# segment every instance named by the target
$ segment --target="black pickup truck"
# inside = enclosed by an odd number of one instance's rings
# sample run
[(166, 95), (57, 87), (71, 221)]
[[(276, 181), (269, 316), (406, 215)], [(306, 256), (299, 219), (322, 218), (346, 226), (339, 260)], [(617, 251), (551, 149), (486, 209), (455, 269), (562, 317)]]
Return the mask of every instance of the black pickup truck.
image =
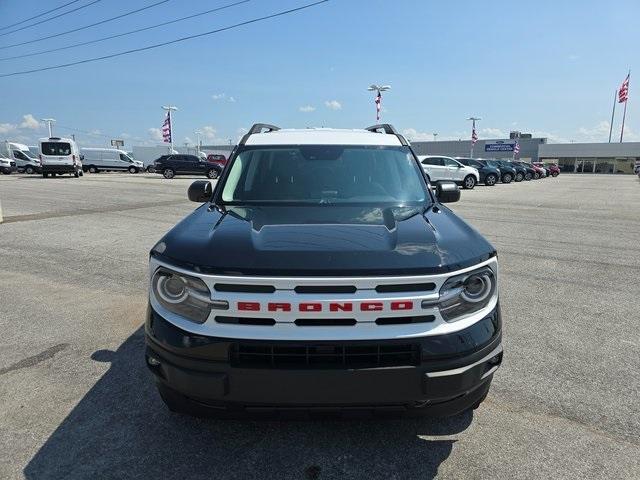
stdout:
[(332, 411), (394, 411), (437, 416), (450, 415), (479, 406), (488, 393), (492, 379), (502, 360), (501, 316), (498, 295), (498, 265), (495, 247), (444, 205), (458, 200), (461, 192), (453, 182), (439, 182), (433, 190), (408, 142), (388, 123), (359, 130), (310, 129), (288, 130), (258, 123), (241, 139), (215, 188), (208, 180), (194, 181), (187, 196), (201, 205), (172, 229), (150, 250), (149, 305), (146, 321), (146, 364), (154, 376), (160, 395), (170, 410), (199, 415), (231, 415), (286, 409)]

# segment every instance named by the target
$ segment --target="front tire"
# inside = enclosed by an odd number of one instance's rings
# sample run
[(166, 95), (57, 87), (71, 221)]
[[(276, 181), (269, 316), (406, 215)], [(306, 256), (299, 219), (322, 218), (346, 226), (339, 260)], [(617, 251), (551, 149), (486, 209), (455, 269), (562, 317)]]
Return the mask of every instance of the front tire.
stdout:
[(558, 176), (559, 174), (558, 172), (554, 172), (550, 175), (552, 175), (553, 178), (554, 176), (554, 178)]
[(466, 189), (472, 189), (475, 187), (476, 183), (476, 179), (473, 175), (469, 175), (464, 179), (463, 183), (463, 187)]
[(217, 170), (215, 169), (210, 169), (207, 173), (207, 177), (210, 179), (217, 179), (219, 176), (219, 174)]
[(93, 166), (90, 166), (88, 169), (89, 173), (90, 173), (94, 174), (98, 172), (97, 168)]
[(175, 174), (175, 171), (172, 169), (168, 168), (163, 171), (163, 176), (168, 179), (170, 179), (174, 178)]
[(511, 173), (507, 173), (502, 176), (502, 183), (508, 184), (512, 182), (513, 181), (513, 177)]
[(30, 175), (36, 172), (32, 166), (27, 166), (25, 169), (25, 173), (29, 174)]
[(134, 174), (138, 173), (138, 169), (136, 167), (131, 166), (128, 170), (130, 174)]
[(497, 176), (493, 174), (490, 174), (485, 177), (485, 182), (484, 182), (486, 186), (494, 186), (497, 182)]
[(528, 181), (532, 180), (532, 176), (533, 177), (531, 173), (526, 173), (524, 177), (525, 180)]
[(541, 178), (541, 176), (537, 171), (534, 175), (534, 179), (537, 180)]
[(516, 173), (515, 180), (517, 182), (522, 182), (524, 180), (524, 176), (521, 172), (517, 172), (519, 173)]

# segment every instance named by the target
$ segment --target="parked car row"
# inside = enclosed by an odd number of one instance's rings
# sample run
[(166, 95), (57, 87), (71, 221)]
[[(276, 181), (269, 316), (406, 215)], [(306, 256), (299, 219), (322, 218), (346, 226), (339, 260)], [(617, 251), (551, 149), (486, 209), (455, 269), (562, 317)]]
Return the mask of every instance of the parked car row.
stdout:
[(540, 162), (529, 163), (515, 160), (480, 159), (461, 157), (431, 156), (418, 156), (427, 177), (431, 182), (446, 181), (452, 181), (466, 189), (473, 189), (475, 185), (481, 183), (487, 186), (493, 186), (499, 182), (507, 184), (513, 181), (517, 182), (533, 180), (550, 176), (557, 177), (561, 171), (556, 164), (544, 164)]

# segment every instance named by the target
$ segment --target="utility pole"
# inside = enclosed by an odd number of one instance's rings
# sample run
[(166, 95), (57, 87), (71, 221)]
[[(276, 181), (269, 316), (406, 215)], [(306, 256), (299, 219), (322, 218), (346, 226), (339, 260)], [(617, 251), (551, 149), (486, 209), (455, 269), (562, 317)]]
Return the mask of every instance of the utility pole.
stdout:
[(50, 139), (53, 135), (52, 134), (52, 123), (56, 122), (56, 119), (52, 118), (44, 118), (40, 121), (46, 122), (48, 126), (48, 131), (49, 137)]
[(472, 116), (467, 119), (467, 120), (472, 121), (472, 129), (471, 142), (470, 157), (473, 158), (473, 156), (474, 146), (478, 138), (477, 136), (476, 129), (476, 121), (482, 120), (480, 119), (482, 118)]
[(170, 106), (162, 106), (162, 107), (168, 114), (169, 123), (170, 145), (170, 149), (171, 149), (170, 153), (173, 154), (173, 131), (172, 116), (171, 112), (173, 111), (177, 111), (178, 109), (177, 107), (169, 105)]

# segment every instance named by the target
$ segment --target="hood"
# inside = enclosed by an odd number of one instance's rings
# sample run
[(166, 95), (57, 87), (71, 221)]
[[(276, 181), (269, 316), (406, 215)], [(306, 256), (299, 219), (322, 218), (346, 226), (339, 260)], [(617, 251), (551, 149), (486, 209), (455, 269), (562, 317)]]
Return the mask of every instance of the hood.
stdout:
[(166, 234), (152, 252), (170, 263), (206, 273), (243, 275), (399, 275), (441, 273), (471, 266), (495, 255), (495, 249), (477, 232), (444, 206), (434, 206), (423, 212), (423, 208), (367, 208), (330, 205), (321, 206), (235, 207), (225, 211), (220, 211), (206, 204), (196, 210)]

